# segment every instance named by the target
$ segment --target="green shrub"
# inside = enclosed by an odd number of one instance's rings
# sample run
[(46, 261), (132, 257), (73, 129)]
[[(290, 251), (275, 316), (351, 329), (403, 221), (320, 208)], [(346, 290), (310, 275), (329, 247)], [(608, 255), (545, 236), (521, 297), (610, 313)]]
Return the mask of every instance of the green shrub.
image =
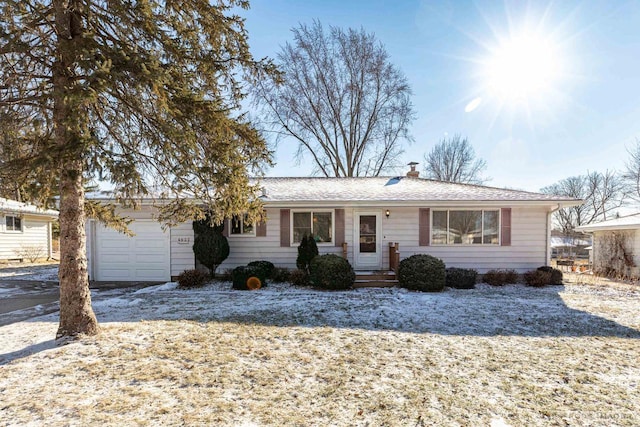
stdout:
[(317, 256), (312, 259), (309, 266), (310, 273), (309, 277), (311, 284), (319, 288), (333, 290), (351, 289), (355, 281), (355, 273), (351, 265), (346, 259), (334, 254), (325, 254), (327, 255)]
[(314, 238), (305, 234), (302, 239), (298, 248), (298, 255), (296, 261), (296, 265), (298, 269), (306, 271), (308, 274), (310, 263), (315, 257), (319, 255), (319, 252)]
[[(197, 234), (194, 241), (193, 251), (197, 259), (210, 270), (210, 275), (213, 279), (217, 268), (229, 255), (230, 250), (227, 238), (219, 232), (212, 228), (204, 229), (205, 230), (200, 229), (201, 233)], [(196, 222), (194, 222), (194, 229), (199, 227), (195, 226)]]
[(224, 222), (217, 224), (212, 225), (210, 215), (207, 214), (205, 219), (199, 220), (193, 222), (192, 227), (196, 235), (205, 233), (208, 231), (214, 231), (220, 234), (222, 234), (224, 226)]
[(260, 261), (253, 261), (249, 263), (248, 262), (248, 266), (255, 266), (262, 269), (264, 273), (264, 276), (270, 279), (275, 268), (274, 264), (272, 262), (263, 260), (258, 260)]
[(525, 273), (524, 278), (525, 283), (529, 286), (536, 287), (541, 287), (550, 284), (552, 277), (552, 273), (548, 271), (537, 270), (533, 270)]
[(443, 261), (430, 255), (419, 254), (411, 256), (401, 261), (398, 268), (398, 280), (400, 286), (411, 290), (426, 291), (430, 292), (441, 291), (444, 289), (446, 282), (446, 276), (445, 265)]
[(309, 274), (303, 270), (297, 269), (290, 272), (288, 281), (294, 286), (307, 287), (311, 285), (309, 278)]
[(502, 286), (506, 284), (513, 284), (518, 283), (519, 277), (518, 273), (514, 270), (500, 270), (492, 269), (483, 274), (483, 282), (493, 286)]
[(262, 287), (266, 286), (266, 277), (264, 273), (263, 269), (255, 266), (240, 266), (233, 269), (231, 276), (232, 276), (232, 285), (233, 289), (240, 290), (248, 290), (247, 283), (248, 279), (252, 277), (257, 277), (262, 282)]
[(475, 288), (476, 279), (478, 274), (476, 270), (471, 269), (453, 268), (446, 268), (446, 286), (451, 288), (464, 289), (471, 289)]
[(562, 285), (563, 281), (563, 274), (561, 270), (548, 266), (542, 266), (537, 269), (539, 271), (549, 272), (551, 274), (550, 283), (548, 284), (557, 285)]
[(272, 272), (270, 279), (274, 282), (281, 283), (290, 282), (290, 279), (291, 273), (287, 268), (275, 267), (273, 271)]
[(505, 280), (504, 278), (506, 284), (514, 284), (519, 283), (520, 279), (519, 275), (516, 271), (512, 269), (509, 269), (504, 271), (505, 276)]
[(204, 286), (207, 282), (209, 278), (209, 274), (204, 271), (193, 269), (183, 271), (178, 277), (177, 280), (179, 288), (191, 288), (200, 287)]

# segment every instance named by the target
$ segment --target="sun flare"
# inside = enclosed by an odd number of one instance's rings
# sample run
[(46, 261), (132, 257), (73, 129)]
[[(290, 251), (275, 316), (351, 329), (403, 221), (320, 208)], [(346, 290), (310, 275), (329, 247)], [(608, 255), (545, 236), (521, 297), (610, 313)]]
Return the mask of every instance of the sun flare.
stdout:
[(545, 94), (553, 89), (561, 73), (560, 62), (553, 41), (536, 34), (530, 33), (511, 37), (500, 42), (497, 47), (490, 52), (490, 56), (484, 64), (485, 83), (491, 95), (496, 96), (504, 101), (529, 101), (535, 97), (544, 97)]

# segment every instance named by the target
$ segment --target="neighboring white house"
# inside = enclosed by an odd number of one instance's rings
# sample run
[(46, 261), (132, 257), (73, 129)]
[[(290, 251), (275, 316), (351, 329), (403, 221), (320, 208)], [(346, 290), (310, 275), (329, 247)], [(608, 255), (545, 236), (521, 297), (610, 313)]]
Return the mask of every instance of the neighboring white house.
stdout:
[(58, 212), (54, 210), (44, 210), (32, 205), (0, 197), (0, 260), (26, 260), (31, 257), (38, 258), (52, 258), (52, 222), (58, 218)]
[(578, 227), (575, 229), (584, 232), (593, 233), (592, 258), (594, 272), (607, 275), (621, 275), (631, 277), (640, 277), (640, 213)]
[[(481, 273), (494, 268), (508, 268), (523, 272), (550, 263), (550, 214), (559, 207), (579, 205), (582, 201), (543, 194), (473, 185), (448, 183), (414, 177), (374, 178), (264, 178), (262, 199), (268, 220), (261, 224), (246, 224), (242, 218), (227, 219), (224, 230), (230, 245), (230, 257), (220, 266), (219, 271), (245, 264), (254, 260), (269, 260), (278, 266), (295, 268), (298, 244), (305, 233), (314, 235), (321, 253), (344, 254), (356, 270), (389, 269), (389, 245), (399, 243), (400, 259), (416, 254), (429, 254), (443, 259), (447, 266), (474, 268)], [(139, 211), (122, 211), (136, 220), (130, 225), (137, 236), (130, 238), (104, 227), (94, 221), (89, 221), (87, 229), (90, 279), (100, 281), (168, 280), (197, 265), (192, 249), (194, 234), (191, 223), (184, 223), (163, 231), (160, 224), (155, 221), (153, 204), (149, 200)]]

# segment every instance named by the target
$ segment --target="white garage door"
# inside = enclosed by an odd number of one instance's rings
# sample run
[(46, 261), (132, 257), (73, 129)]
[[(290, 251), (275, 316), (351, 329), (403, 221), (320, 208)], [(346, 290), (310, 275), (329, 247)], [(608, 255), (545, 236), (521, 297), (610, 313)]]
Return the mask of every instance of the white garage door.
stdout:
[(163, 232), (158, 222), (149, 220), (138, 220), (128, 225), (136, 236), (130, 237), (103, 226), (97, 226), (95, 243), (96, 255), (94, 263), (95, 269), (95, 280), (100, 281), (170, 281), (170, 241), (169, 230)]

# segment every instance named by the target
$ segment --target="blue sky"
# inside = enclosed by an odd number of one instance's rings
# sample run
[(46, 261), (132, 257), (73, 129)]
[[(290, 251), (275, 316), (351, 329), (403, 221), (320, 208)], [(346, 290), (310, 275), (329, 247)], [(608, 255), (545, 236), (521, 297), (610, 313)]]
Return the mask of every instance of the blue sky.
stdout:
[[(310, 24), (315, 18), (326, 26), (364, 28), (384, 44), (393, 62), (405, 73), (412, 88), (416, 119), (410, 129), (415, 141), (405, 147), (404, 160), (423, 162), (423, 155), (444, 137), (459, 134), (468, 137), (478, 155), (488, 162), (487, 175), (492, 178), (488, 185), (536, 191), (563, 178), (595, 170), (622, 169), (628, 156), (627, 151), (640, 136), (640, 1), (525, 2), (521, 1), (417, 1), (253, 0), (249, 11), (243, 12), (254, 56), (275, 58), (282, 45), (292, 40), (290, 29), (300, 23)], [(522, 72), (534, 80), (544, 73), (542, 81), (515, 84), (529, 86), (528, 91), (518, 97), (505, 96), (501, 74), (497, 80), (487, 67), (515, 46), (525, 39), (541, 46), (541, 60)], [(298, 146), (292, 141), (282, 141), (276, 151), (276, 167), (267, 172), (268, 176), (308, 176), (311, 172), (311, 164), (294, 165), (293, 154)], [(473, 111), (466, 112), (474, 98), (481, 102)], [(553, 64), (539, 70), (540, 62)]]

